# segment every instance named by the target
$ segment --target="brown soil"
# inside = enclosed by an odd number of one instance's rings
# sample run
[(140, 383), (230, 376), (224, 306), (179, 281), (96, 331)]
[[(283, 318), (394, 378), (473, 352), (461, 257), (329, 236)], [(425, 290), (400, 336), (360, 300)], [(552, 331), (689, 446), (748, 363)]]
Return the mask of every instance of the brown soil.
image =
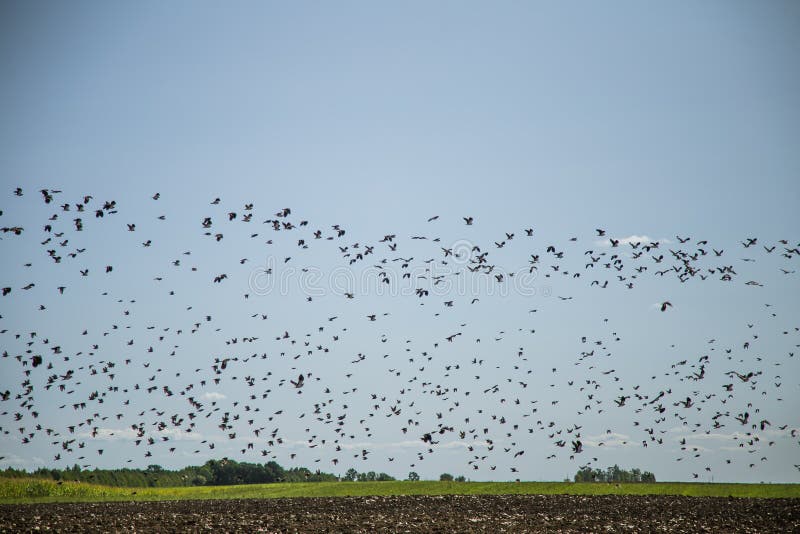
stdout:
[(510, 496), (425, 496), (302, 498), (255, 500), (230, 500), (10, 505), (0, 505), (0, 532), (21, 532), (51, 530), (62, 532), (188, 532), (199, 531), (232, 532), (537, 532), (752, 532), (800, 532), (800, 499), (743, 499), (654, 496)]

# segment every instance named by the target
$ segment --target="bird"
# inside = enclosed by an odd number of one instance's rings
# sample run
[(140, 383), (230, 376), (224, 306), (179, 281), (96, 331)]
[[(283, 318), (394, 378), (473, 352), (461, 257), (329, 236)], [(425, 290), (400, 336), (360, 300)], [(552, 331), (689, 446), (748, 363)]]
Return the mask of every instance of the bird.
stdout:
[[(518, 231), (533, 238), (534, 228), (489, 228), (501, 241), (474, 234), (466, 246), (443, 229), (414, 236), (401, 226), (361, 231), (284, 209), (266, 211), (263, 229), (255, 232), (245, 226), (264, 212), (251, 200), (223, 203), (220, 196), (192, 208), (184, 236), (178, 211), (159, 203), (172, 226), (151, 227), (145, 199), (94, 202), (92, 197), (46, 188), (32, 198), (10, 190), (18, 206), (38, 205), (2, 228), (0, 247), (12, 270), (3, 285), (0, 324), (4, 353), (0, 363), (7, 379), (0, 400), (22, 406), (0, 415), (0, 427), (13, 447), (43, 446), (60, 433), (90, 443), (117, 426), (133, 433), (132, 450), (146, 458), (215, 450), (214, 433), (243, 444), (232, 452), (240, 460), (256, 453), (255, 439), (265, 440), (260, 455), (279, 459), (283, 440), (307, 439), (307, 448), (290, 453), (289, 458), (344, 463), (351, 443), (392, 442), (408, 433), (419, 436), (408, 464), (436, 458), (442, 448), (463, 453), (464, 469), (494, 471), (504, 455), (508, 461), (533, 453), (525, 440), (548, 436), (556, 446), (540, 458), (568, 462), (584, 450), (579, 426), (589, 418), (623, 426), (596, 440), (599, 447), (642, 443), (647, 452), (666, 448), (670, 428), (721, 435), (725, 426), (740, 428), (731, 444), (766, 459), (773, 442), (763, 435), (797, 434), (773, 403), (797, 400), (784, 379), (800, 330), (780, 318), (781, 306), (730, 308), (731, 317), (750, 314), (746, 323), (729, 322), (696, 347), (691, 334), (668, 339), (669, 322), (654, 326), (647, 350), (668, 356), (646, 361), (651, 387), (601, 362), (618, 361), (617, 350), (631, 341), (610, 316), (586, 317), (598, 327), (580, 332), (581, 305), (607, 305), (615, 287), (647, 292), (674, 282), (701, 295), (706, 287), (733, 295), (793, 279), (792, 263), (800, 254), (794, 242), (740, 240), (748, 259), (722, 254), (729, 244), (676, 236), (678, 242), (631, 237), (597, 242), (581, 255), (575, 253), (578, 236), (554, 237), (547, 243), (513, 240)], [(552, 311), (573, 319), (574, 336), (557, 353), (564, 365), (548, 366), (549, 355), (533, 349), (549, 328), (545, 314)], [(363, 279), (319, 292), (314, 276), (340, 265)], [(522, 290), (528, 273), (542, 305), (520, 309), (504, 292)], [(679, 456), (688, 461), (702, 452), (681, 436)], [(60, 461), (73, 462), (72, 443), (53, 445)], [(203, 434), (193, 447), (170, 432)], [(310, 403), (289, 403), (286, 394), (301, 393)], [(595, 298), (579, 288), (608, 289)], [(134, 231), (144, 235), (134, 243), (124, 236)], [(385, 416), (398, 425), (373, 425)], [(112, 276), (88, 277), (104, 268)], [(492, 222), (478, 212), (483, 228)], [(54, 404), (43, 405), (42, 390)], [(369, 458), (364, 448), (355, 461)], [(672, 303), (656, 304), (663, 313)]]

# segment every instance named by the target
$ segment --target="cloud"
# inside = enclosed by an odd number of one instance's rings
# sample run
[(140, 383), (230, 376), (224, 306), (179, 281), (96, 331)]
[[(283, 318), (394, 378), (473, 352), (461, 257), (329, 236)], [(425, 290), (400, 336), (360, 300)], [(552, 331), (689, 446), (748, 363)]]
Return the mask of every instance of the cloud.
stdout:
[(213, 401), (222, 400), (228, 398), (224, 394), (217, 392), (206, 392), (201, 395), (202, 400)]
[(686, 435), (685, 437), (687, 441), (692, 440), (730, 440), (744, 437), (744, 435), (737, 432), (727, 434), (723, 433), (716, 433), (693, 435)]
[(615, 439), (626, 440), (630, 439), (630, 435), (620, 433), (612, 432), (594, 435), (590, 435), (584, 436), (584, 439), (590, 440), (601, 441), (608, 439)]
[(30, 459), (24, 458), (14, 454), (6, 454), (4, 458), (0, 461), (0, 465), (4, 465), (7, 467), (14, 467), (18, 468), (25, 467), (29, 467), (46, 464), (45, 460), (36, 456)]
[(716, 451), (716, 449), (713, 449), (696, 444), (692, 444), (687, 442), (683, 449), (670, 449), (673, 451), (677, 452), (679, 451), (685, 453), (703, 453), (707, 452), (712, 453)]
[(715, 433), (704, 433), (700, 434), (696, 433), (688, 433), (673, 437), (673, 440), (678, 441), (681, 439), (686, 439), (688, 444), (689, 441), (696, 440), (715, 440), (728, 441), (738, 439), (744, 439), (748, 437), (744, 434), (739, 432), (725, 433)]
[(77, 435), (82, 438), (110, 441), (129, 440), (133, 440), (138, 438), (137, 432), (129, 428), (118, 429), (110, 428), (98, 428), (93, 432), (88, 431), (79, 433)]
[[(667, 244), (671, 243), (670, 239), (663, 238), (656, 240), (651, 239), (648, 235), (634, 235), (636, 234), (627, 237), (615, 238), (621, 245), (633, 244), (640, 243), (644, 244), (656, 241), (660, 243)], [(595, 245), (607, 247), (611, 246), (611, 240), (607, 238), (607, 239), (595, 241)]]
[(791, 436), (792, 432), (798, 433), (800, 431), (797, 427), (793, 428), (788, 428), (782, 430), (780, 429), (769, 429), (769, 428), (764, 431), (764, 434), (774, 436)]
[(156, 438), (167, 437), (171, 440), (182, 441), (199, 441), (206, 438), (198, 432), (188, 432), (175, 428), (169, 428), (159, 431), (148, 432), (145, 438), (140, 438), (138, 433), (132, 429), (128, 428), (119, 429), (111, 428), (97, 428), (95, 432), (82, 432), (77, 434), (80, 438), (108, 441), (132, 441), (138, 439), (146, 439), (147, 436)]
[(346, 450), (359, 449), (368, 449), (366, 450), (381, 449), (408, 448), (423, 448), (426, 444), (420, 440), (405, 440), (407, 441), (393, 442), (363, 442), (347, 444), (342, 444), (341, 447)]
[(183, 430), (176, 428), (171, 428), (156, 432), (156, 433), (162, 436), (168, 436), (171, 440), (186, 441), (201, 441), (206, 437), (198, 432), (187, 432)]
[(585, 436), (582, 440), (583, 445), (590, 447), (598, 447), (600, 446), (612, 448), (617, 447), (628, 447), (637, 445), (637, 443), (632, 442), (629, 435), (613, 432), (611, 433), (606, 433), (593, 436)]
[[(430, 447), (432, 446), (420, 440), (407, 440), (395, 442), (359, 442), (342, 444), (338, 445), (344, 450), (360, 450), (365, 449), (369, 451), (380, 450), (405, 449), (418, 449)], [(488, 443), (480, 441), (471, 442), (457, 440), (446, 442), (439, 442), (431, 447), (439, 449), (446, 449), (467, 448), (471, 446), (474, 448), (487, 447)], [(312, 444), (307, 441), (295, 441), (284, 441), (283, 446), (294, 447), (306, 447)]]

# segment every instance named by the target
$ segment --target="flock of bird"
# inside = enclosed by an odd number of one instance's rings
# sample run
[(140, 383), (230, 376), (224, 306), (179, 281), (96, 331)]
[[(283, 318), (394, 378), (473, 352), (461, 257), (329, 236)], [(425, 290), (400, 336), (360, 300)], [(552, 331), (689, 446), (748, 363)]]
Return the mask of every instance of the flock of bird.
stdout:
[[(138, 464), (178, 453), (201, 459), (229, 449), (243, 459), (288, 459), (325, 470), (367, 461), (379, 453), (394, 463), (398, 449), (407, 452), (407, 469), (419, 469), (432, 454), (462, 454), (464, 469), (478, 477), (502, 468), (512, 477), (535, 476), (536, 462), (570, 457), (579, 467), (597, 465), (603, 447), (676, 448), (678, 461), (701, 459), (693, 478), (714, 468), (696, 437), (730, 434), (728, 463), (739, 462), (752, 469), (765, 462), (778, 439), (798, 441), (796, 421), (777, 420), (761, 407), (798, 402), (797, 387), (781, 369), (792, 365), (800, 327), (784, 322), (770, 302), (757, 311), (736, 340), (710, 339), (702, 349), (671, 348), (680, 355), (669, 362), (647, 362), (650, 383), (632, 383), (614, 362), (623, 340), (607, 317), (598, 320), (594, 332), (575, 335), (576, 352), (552, 366), (537, 355), (538, 322), (544, 299), (521, 299), (528, 309), (515, 328), (480, 334), (506, 304), (493, 290), (532, 282), (597, 291), (632, 291), (642, 283), (747, 286), (757, 292), (767, 281), (739, 277), (745, 264), (770, 258), (778, 278), (795, 276), (800, 244), (783, 239), (768, 243), (754, 236), (724, 247), (684, 235), (668, 240), (611, 237), (604, 228), (593, 229), (589, 239), (573, 237), (560, 244), (543, 241), (533, 227), (501, 232), (494, 242), (448, 241), (436, 236), (444, 215), (427, 218), (429, 233), (405, 236), (392, 232), (356, 242), (341, 224), (316, 225), (286, 208), (259, 217), (254, 201), (226, 207), (221, 198), (209, 199), (196, 219), (175, 221), (159, 211), (161, 194), (150, 195), (147, 208), (49, 189), (32, 192), (16, 187), (5, 202), (18, 204), (0, 213), (2, 263), (0, 309), (0, 427), (4, 458), (25, 456), (25, 447), (51, 448), (51, 462), (95, 466), (112, 443), (128, 443), (126, 462)], [(282, 273), (293, 272), (307, 285), (320, 258), (363, 279), (334, 290), (286, 289)], [(673, 297), (653, 303), (655, 320), (681, 313), (681, 305)], [(507, 266), (495, 258), (513, 247), (525, 262)], [(466, 233), (479, 224), (477, 216), (455, 217)], [(565, 306), (582, 306), (567, 290), (553, 301)], [(584, 428), (606, 422), (603, 436), (586, 436)], [(763, 345), (764, 339), (784, 338), (787, 350)], [(186, 227), (188, 234), (169, 240), (168, 232)], [(549, 443), (545, 451), (530, 445), (536, 437)], [(182, 249), (190, 241), (206, 252)], [(275, 259), (261, 266), (259, 255)], [(364, 313), (358, 300), (373, 308)], [(28, 220), (41, 211), (42, 221)]]

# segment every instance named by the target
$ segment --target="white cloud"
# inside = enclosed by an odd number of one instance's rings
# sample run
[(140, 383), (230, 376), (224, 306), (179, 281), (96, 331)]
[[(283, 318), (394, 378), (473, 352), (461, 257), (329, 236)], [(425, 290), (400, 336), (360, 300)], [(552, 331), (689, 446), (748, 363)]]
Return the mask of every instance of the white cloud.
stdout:
[[(418, 449), (431, 447), (437, 449), (449, 449), (462, 448), (467, 449), (470, 445), (474, 448), (487, 447), (488, 443), (480, 441), (470, 442), (457, 440), (448, 442), (440, 442), (434, 445), (431, 445), (420, 440), (407, 440), (396, 442), (358, 442), (342, 444), (338, 445), (344, 450), (360, 450), (365, 449), (369, 451), (380, 450), (403, 449)], [(291, 440), (283, 442), (282, 446), (295, 447), (306, 447), (312, 444), (307, 441), (298, 441)], [(332, 447), (334, 444), (328, 444), (323, 447)]]
[(25, 467), (30, 467), (45, 464), (45, 460), (39, 457), (34, 457), (30, 459), (27, 459), (14, 454), (6, 454), (4, 458), (0, 461), (0, 465), (4, 465), (6, 467), (14, 467), (18, 468)]
[(611, 433), (606, 433), (595, 435), (594, 436), (590, 435), (584, 436), (584, 440), (602, 441), (608, 439), (630, 440), (630, 436), (626, 434), (619, 433), (613, 432), (609, 432)]
[(629, 447), (639, 444), (632, 441), (629, 435), (613, 432), (592, 436), (584, 436), (582, 440), (583, 445), (590, 447), (600, 447), (600, 446), (612, 448), (617, 447)]
[(764, 431), (764, 434), (774, 436), (790, 436), (793, 431), (796, 433), (800, 431), (800, 429), (796, 428), (787, 428), (783, 430), (779, 429), (771, 429), (769, 428)]
[(129, 428), (118, 429), (110, 428), (98, 428), (93, 432), (89, 431), (78, 433), (77, 435), (82, 438), (102, 440), (106, 441), (129, 440), (137, 439), (137, 432)]
[(138, 433), (130, 428), (117, 429), (113, 428), (99, 428), (94, 432), (82, 432), (77, 434), (80, 438), (108, 441), (121, 441), (119, 440), (132, 441), (138, 439), (146, 439), (146, 437), (153, 437), (159, 439), (162, 437), (168, 437), (172, 440), (181, 441), (199, 441), (206, 438), (198, 432), (188, 432), (175, 428), (168, 428), (160, 431), (148, 432), (144, 438), (140, 438)]
[(670, 449), (671, 451), (681, 453), (706, 453), (704, 452), (712, 453), (716, 451), (715, 449), (708, 448), (700, 445), (687, 443), (683, 449)]
[(687, 446), (689, 441), (696, 440), (725, 440), (744, 439), (748, 436), (739, 432), (734, 432), (732, 433), (687, 433), (689, 434), (675, 436), (673, 439), (677, 441), (685, 438), (687, 441)]
[[(655, 241), (665, 244), (671, 243), (670, 239), (663, 238), (658, 240), (654, 240), (646, 235), (635, 235), (613, 239), (618, 240), (620, 245), (624, 245), (640, 243), (644, 244), (651, 243)], [(607, 238), (607, 239), (595, 241), (595, 245), (607, 247), (611, 246), (611, 240)]]
[(187, 432), (183, 430), (176, 428), (170, 428), (156, 433), (162, 436), (168, 436), (171, 440), (188, 441), (200, 441), (206, 438), (204, 436), (198, 432)]

